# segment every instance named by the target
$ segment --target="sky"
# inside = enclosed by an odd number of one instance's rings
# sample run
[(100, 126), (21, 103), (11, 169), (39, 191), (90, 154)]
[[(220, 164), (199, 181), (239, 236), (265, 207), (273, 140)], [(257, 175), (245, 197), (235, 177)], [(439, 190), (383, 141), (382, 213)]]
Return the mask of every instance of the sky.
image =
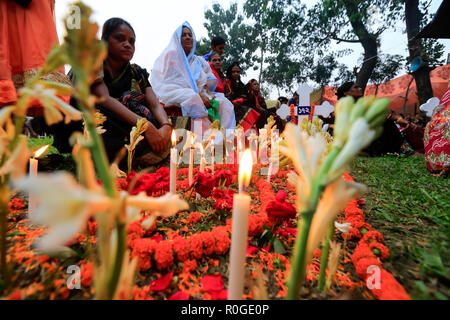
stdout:
[[(84, 2), (92, 8), (94, 12), (92, 19), (99, 24), (100, 28), (106, 20), (112, 17), (120, 17), (128, 21), (133, 27), (136, 33), (136, 50), (132, 62), (136, 63), (150, 71), (156, 59), (168, 44), (173, 33), (184, 21), (188, 21), (194, 29), (197, 39), (207, 35), (207, 31), (203, 25), (204, 21), (204, 12), (206, 8), (211, 8), (213, 3), (218, 0), (195, 0), (191, 1), (181, 0), (129, 0), (125, 1), (113, 0), (84, 0)], [(407, 36), (400, 31), (404, 28), (404, 24), (400, 24), (397, 32), (385, 32), (382, 38), (380, 51), (384, 53), (407, 55)], [(67, 15), (69, 6), (74, 0), (56, 0), (55, 12), (58, 33), (61, 42), (64, 36), (63, 19)], [(362, 48), (360, 44), (346, 43), (347, 47), (354, 50), (354, 54), (344, 57), (341, 61), (353, 69), (362, 53)], [(436, 12), (442, 0), (431, 0), (430, 12)], [(445, 46), (445, 58), (450, 52), (450, 40), (440, 40)], [(258, 77), (258, 73), (249, 69), (244, 80)], [(302, 0), (309, 8), (318, 0)], [(236, 2), (229, 0), (221, 0), (220, 4), (227, 8), (231, 2)], [(270, 96), (265, 98), (276, 99), (279, 92), (270, 92)]]

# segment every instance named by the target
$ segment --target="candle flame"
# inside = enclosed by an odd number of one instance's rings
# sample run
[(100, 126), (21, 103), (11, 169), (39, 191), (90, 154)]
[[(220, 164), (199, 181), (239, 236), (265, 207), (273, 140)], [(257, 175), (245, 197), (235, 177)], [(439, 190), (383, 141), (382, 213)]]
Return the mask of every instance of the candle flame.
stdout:
[(250, 182), (252, 172), (252, 168), (253, 164), (251, 150), (247, 149), (240, 160), (239, 175), (239, 184), (243, 186), (244, 187), (248, 187), (248, 186)]
[(191, 137), (191, 146), (193, 146), (195, 141), (194, 136), (193, 134)]
[(171, 138), (172, 142), (172, 147), (175, 147), (176, 145), (176, 139), (177, 141), (176, 136), (175, 130), (172, 130), (172, 134)]
[(204, 153), (204, 149), (202, 144), (200, 144), (200, 148), (202, 156)]
[(39, 157), (48, 149), (50, 145), (45, 145), (47, 146), (44, 146), (37, 150), (34, 154), (34, 158), (38, 158)]

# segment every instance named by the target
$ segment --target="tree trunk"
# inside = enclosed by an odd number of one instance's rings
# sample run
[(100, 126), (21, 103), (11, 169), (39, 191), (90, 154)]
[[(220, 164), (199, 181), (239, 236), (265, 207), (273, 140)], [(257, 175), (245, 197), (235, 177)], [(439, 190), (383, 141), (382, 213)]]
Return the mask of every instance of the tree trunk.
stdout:
[(409, 93), (410, 87), (414, 79), (414, 77), (411, 77), (411, 79), (409, 83), (406, 91), (405, 98), (403, 106), (403, 114), (407, 113), (406, 112), (406, 104), (408, 99), (408, 95)]
[(356, 80), (356, 84), (361, 87), (364, 93), (365, 88), (372, 73), (377, 63), (378, 59), (378, 51), (376, 38), (373, 34), (372, 36), (362, 22), (361, 16), (358, 12), (357, 3), (353, 0), (345, 0), (344, 4), (346, 11), (347, 16), (349, 19), (354, 32), (357, 36), (361, 43), (364, 49), (364, 61), (358, 74)]
[[(407, 36), (409, 40), (408, 45), (409, 53), (411, 62), (415, 58), (421, 56), (422, 50), (421, 39), (416, 37), (419, 31), (420, 25), (421, 14), (418, 7), (420, 1), (416, 0), (405, 0), (405, 13)], [(412, 73), (416, 83), (417, 95), (419, 99), (419, 103), (422, 104), (426, 103), (428, 99), (433, 98), (433, 91), (429, 75), (430, 69), (426, 60), (423, 65), (417, 71)]]

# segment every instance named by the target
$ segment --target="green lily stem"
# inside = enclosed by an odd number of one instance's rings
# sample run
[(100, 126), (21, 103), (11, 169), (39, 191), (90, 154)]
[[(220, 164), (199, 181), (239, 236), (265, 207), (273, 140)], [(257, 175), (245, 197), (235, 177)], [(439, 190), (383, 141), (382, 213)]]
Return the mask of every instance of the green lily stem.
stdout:
[(305, 276), (306, 268), (306, 264), (304, 263), (306, 251), (306, 247), (310, 228), (312, 220), (312, 212), (306, 212), (302, 214), (303, 216), (303, 220), (301, 224), (299, 237), (297, 237), (294, 248), (295, 252), (293, 259), (291, 272), (287, 283), (288, 291), (286, 299), (291, 300), (297, 299), (299, 290), (303, 284)]
[(302, 214), (303, 220), (299, 228), (299, 236), (296, 240), (294, 250), (294, 255), (292, 259), (291, 272), (289, 277), (287, 286), (288, 288), (286, 299), (291, 300), (297, 299), (299, 291), (305, 279), (307, 261), (305, 261), (306, 247), (313, 216), (317, 208), (321, 196), (325, 189), (326, 185), (324, 185), (324, 179), (334, 161), (343, 147), (334, 146), (321, 166), (317, 175), (312, 184), (310, 199), (308, 206), (308, 210), (305, 210)]
[(129, 150), (128, 153), (128, 157), (127, 161), (128, 165), (128, 175), (132, 170), (132, 162), (134, 155), (134, 150)]
[[(85, 121), (87, 130), (89, 133), (92, 143), (90, 148), (94, 163), (98, 173), (99, 177), (103, 183), (106, 192), (109, 197), (114, 198), (116, 194), (114, 182), (112, 175), (110, 171), (103, 142), (97, 132), (95, 124), (93, 120), (94, 118), (88, 108), (85, 108)], [(116, 222), (117, 234), (118, 234), (117, 241), (117, 250), (115, 253), (113, 268), (108, 280), (107, 281), (107, 299), (113, 299), (116, 291), (122, 270), (124, 255), (125, 257), (126, 245), (126, 224), (121, 222)], [(109, 242), (109, 236), (104, 240)]]
[(121, 273), (122, 273), (123, 260), (125, 255), (126, 249), (126, 235), (127, 237), (126, 228), (126, 224), (118, 222), (117, 225), (117, 249), (115, 253), (116, 254), (112, 272), (109, 280), (107, 286), (108, 290), (107, 291), (107, 299), (112, 300), (116, 292)]
[(112, 175), (110, 171), (105, 149), (103, 142), (97, 132), (96, 127), (94, 123), (93, 118), (88, 112), (85, 112), (85, 117), (86, 127), (92, 142), (90, 148), (94, 164), (97, 170), (100, 179), (103, 183), (106, 192), (109, 197), (114, 198), (116, 193), (114, 182)]
[(328, 263), (329, 250), (330, 246), (329, 240), (333, 237), (334, 231), (334, 221), (333, 221), (325, 238), (323, 241), (321, 259), (319, 277), (318, 283), (318, 287), (320, 291), (323, 291), (325, 287), (326, 274), (326, 270)]

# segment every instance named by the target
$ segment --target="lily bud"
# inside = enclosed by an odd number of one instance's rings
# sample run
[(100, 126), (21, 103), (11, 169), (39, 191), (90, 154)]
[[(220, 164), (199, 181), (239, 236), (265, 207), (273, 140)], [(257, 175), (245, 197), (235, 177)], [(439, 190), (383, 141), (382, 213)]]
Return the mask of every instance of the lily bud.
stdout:
[(350, 122), (352, 123), (356, 121), (359, 117), (363, 117), (370, 107), (375, 100), (375, 98), (373, 97), (365, 97), (358, 100), (355, 105), (352, 109), (350, 117)]
[(334, 129), (334, 134), (336, 138), (335, 143), (342, 146), (348, 138), (349, 126), (348, 122), (350, 117), (350, 113), (354, 103), (353, 97), (348, 96), (341, 99), (337, 102), (336, 107), (336, 121)]
[(374, 139), (376, 134), (375, 130), (371, 130), (367, 121), (363, 118), (359, 118), (353, 125), (350, 130), (348, 139), (345, 145), (339, 154), (336, 158), (331, 168), (331, 172), (337, 172), (340, 170), (350, 162), (358, 152), (368, 146)]
[(388, 112), (388, 108), (387, 108), (391, 102), (390, 100), (386, 98), (381, 98), (383, 99), (377, 99), (371, 106), (365, 115), (365, 119), (366, 119), (368, 123), (370, 123), (376, 118), (381, 115), (385, 115), (383, 116), (386, 117)]

